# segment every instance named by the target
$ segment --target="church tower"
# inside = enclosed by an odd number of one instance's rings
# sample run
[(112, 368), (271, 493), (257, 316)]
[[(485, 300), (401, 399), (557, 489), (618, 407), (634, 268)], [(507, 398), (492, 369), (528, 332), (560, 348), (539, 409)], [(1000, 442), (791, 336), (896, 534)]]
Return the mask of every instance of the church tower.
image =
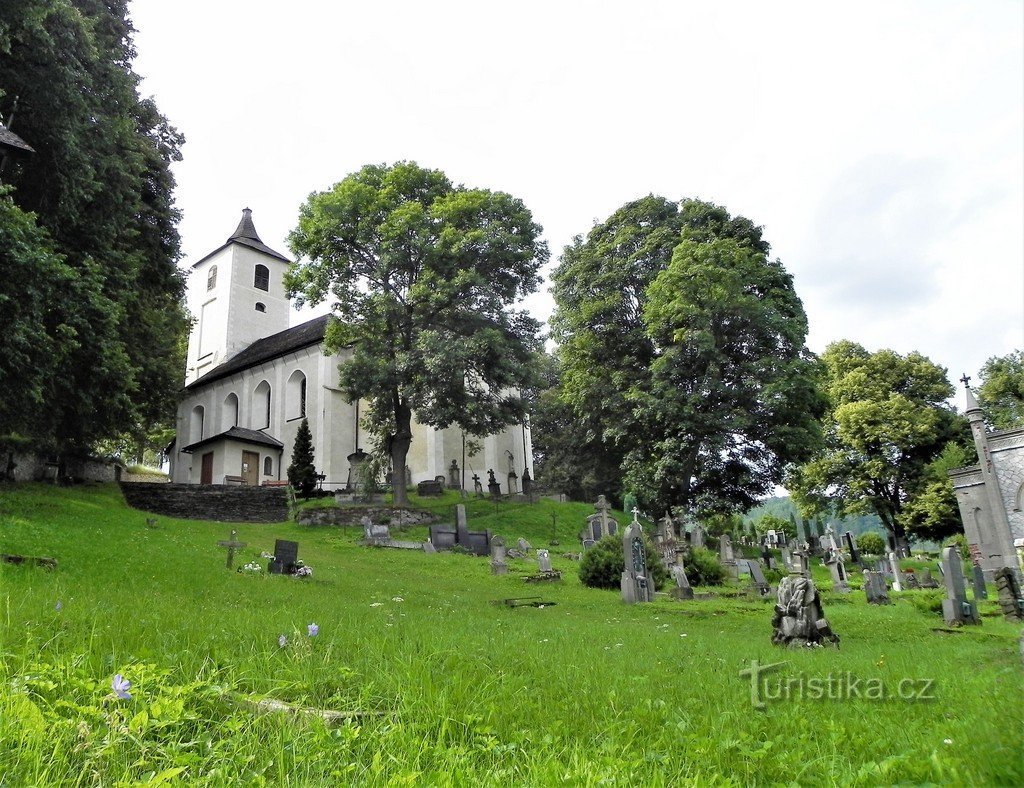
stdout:
[(289, 326), (290, 304), (284, 290), (283, 277), (290, 264), (288, 258), (263, 244), (254, 226), (251, 209), (245, 208), (237, 228), (222, 246), (208, 254), (193, 265), (188, 288), (188, 307), (194, 321), (189, 338), (185, 381), (188, 385), (239, 353), (256, 340), (286, 330)]

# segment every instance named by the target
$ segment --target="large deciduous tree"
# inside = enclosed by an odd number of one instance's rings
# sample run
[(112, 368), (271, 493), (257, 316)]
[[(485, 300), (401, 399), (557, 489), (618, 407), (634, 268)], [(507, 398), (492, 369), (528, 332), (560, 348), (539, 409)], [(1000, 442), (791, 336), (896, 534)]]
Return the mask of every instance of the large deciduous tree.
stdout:
[(471, 435), (488, 435), (524, 416), (520, 391), (533, 382), (532, 354), (539, 348), (539, 323), (513, 306), (539, 284), (538, 269), (547, 259), (547, 247), (539, 238), (541, 230), (521, 201), (505, 193), (454, 185), (443, 173), (403, 161), (392, 166), (369, 165), (324, 192), (312, 194), (301, 208), (298, 226), (289, 236), (290, 249), (301, 258), (287, 278), (288, 289), (301, 302), (317, 303), (332, 297), (334, 316), (326, 337), (329, 350), (350, 346), (353, 355), (340, 365), (340, 385), (350, 398), (370, 400), (367, 424), (391, 460), (394, 500), (406, 501), (405, 465), (412, 438), (412, 418), (440, 429), (455, 424)]
[(982, 381), (978, 391), (978, 402), (984, 412), (986, 422), (991, 428), (999, 430), (1024, 426), (1024, 351), (1018, 350), (1001, 357), (993, 357), (987, 360), (980, 373)]
[[(182, 367), (178, 341), (188, 327), (183, 304), (183, 280), (176, 266), (180, 253), (170, 163), (178, 158), (182, 138), (167, 122), (151, 100), (138, 96), (139, 77), (131, 70), (134, 53), (126, 0), (15, 0), (0, 15), (0, 114), (8, 120), (14, 111), (14, 128), (37, 152), (9, 164), (2, 177), (15, 187), (11, 197), (22, 209), (32, 212), (73, 275), (63, 297), (52, 305), (64, 327), (65, 351), (58, 375), (51, 375), (43, 393), (45, 404), (31, 437), (60, 451), (85, 448), (126, 433), (140, 437), (171, 418)], [(7, 283), (31, 291), (38, 283)]]
[(574, 408), (595, 448), (594, 457), (615, 462), (648, 507), (678, 506), (707, 513), (745, 510), (781, 480), (784, 465), (806, 459), (819, 440), (817, 417), (824, 411), (816, 380), (816, 361), (804, 346), (807, 324), (802, 305), (782, 264), (768, 258), (769, 248), (758, 227), (744, 217), (732, 217), (724, 208), (694, 199), (676, 203), (650, 195), (628, 204), (566, 249), (555, 277), (556, 314), (552, 320), (563, 366), (562, 395)]
[(944, 369), (917, 352), (902, 356), (888, 349), (871, 353), (857, 343), (842, 341), (831, 344), (822, 356), (826, 371), (825, 390), (830, 405), (825, 420), (825, 445), (813, 460), (796, 469), (786, 483), (805, 513), (821, 513), (833, 506), (840, 513), (875, 512), (902, 549), (906, 549), (908, 531), (934, 536), (949, 528), (949, 518), (936, 511), (933, 517), (920, 507), (925, 501), (912, 502), (920, 495), (938, 496), (939, 490), (928, 487), (942, 471), (932, 464), (951, 443), (963, 445), (968, 434), (966, 422), (946, 402), (954, 394)]

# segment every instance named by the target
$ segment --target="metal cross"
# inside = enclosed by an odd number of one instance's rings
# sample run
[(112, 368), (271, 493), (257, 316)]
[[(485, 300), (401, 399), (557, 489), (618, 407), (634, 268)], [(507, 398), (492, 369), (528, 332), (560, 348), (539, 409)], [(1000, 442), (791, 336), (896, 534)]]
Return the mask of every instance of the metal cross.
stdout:
[(969, 387), (969, 382), (970, 384), (971, 377), (966, 375), (965, 372), (962, 377), (958, 380), (964, 384), (965, 388)]
[(237, 541), (237, 530), (232, 530), (230, 534), (230, 539), (218, 541), (217, 545), (228, 549), (226, 568), (231, 569), (233, 565), (233, 561), (235, 550), (245, 548), (247, 543)]

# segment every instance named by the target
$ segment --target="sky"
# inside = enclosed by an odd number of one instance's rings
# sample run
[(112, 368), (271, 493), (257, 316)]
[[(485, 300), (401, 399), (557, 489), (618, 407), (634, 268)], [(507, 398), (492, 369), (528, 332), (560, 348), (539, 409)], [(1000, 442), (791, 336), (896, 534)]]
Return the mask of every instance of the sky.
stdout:
[[(523, 200), (544, 230), (553, 268), (565, 246), (627, 202), (647, 194), (708, 200), (753, 220), (791, 275), (809, 317), (808, 347), (817, 353), (839, 338), (858, 342), (870, 350), (919, 351), (947, 369), (952, 383), (965, 372), (975, 378), (986, 359), (1024, 348), (1024, 2), (1017, 0), (842, 2), (448, 2), (378, 2), (131, 0), (141, 89), (186, 137), (182, 161), (174, 166), (186, 267), (222, 244), (248, 206), (264, 243), (288, 255), (286, 239), (308, 194), (328, 188), (365, 164), (413, 160), (469, 187), (506, 191)], [(526, 304), (541, 321), (554, 309), (546, 282)]]

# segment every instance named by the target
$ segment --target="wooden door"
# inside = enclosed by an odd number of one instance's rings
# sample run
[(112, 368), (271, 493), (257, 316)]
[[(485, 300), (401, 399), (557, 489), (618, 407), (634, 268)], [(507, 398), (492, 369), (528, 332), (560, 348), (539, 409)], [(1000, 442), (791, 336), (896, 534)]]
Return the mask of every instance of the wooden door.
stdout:
[(212, 484), (213, 476), (213, 466), (214, 452), (202, 454), (201, 465), (201, 473), (200, 484), (208, 485)]
[(257, 452), (242, 451), (242, 467), (241, 474), (244, 484), (258, 486), (259, 480), (259, 466), (260, 456)]

